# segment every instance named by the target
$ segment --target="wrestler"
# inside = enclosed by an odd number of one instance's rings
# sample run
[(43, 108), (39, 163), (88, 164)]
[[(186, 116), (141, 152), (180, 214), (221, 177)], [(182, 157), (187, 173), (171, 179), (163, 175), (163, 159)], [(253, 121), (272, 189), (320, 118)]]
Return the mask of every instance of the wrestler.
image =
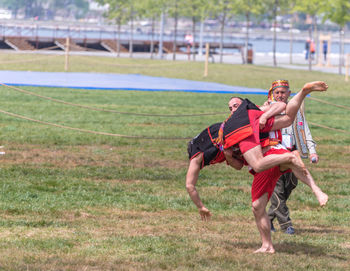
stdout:
[[(297, 176), (303, 182), (311, 188), (317, 199), (321, 207), (327, 204), (328, 199), (328, 195), (323, 192), (316, 184), (309, 171), (306, 170), (306, 174), (298, 167), (291, 163), (286, 163), (274, 167), (259, 173), (255, 173), (251, 167), (250, 172), (254, 177), (251, 190), (252, 202), (252, 208), (257, 226), (262, 240), (262, 246), (254, 253), (274, 253), (275, 251), (271, 239), (271, 224), (265, 208), (273, 192), (277, 182), (281, 175), (288, 172), (291, 172)], [(270, 155), (279, 155), (290, 152), (281, 144), (282, 138), (282, 134), (280, 130), (278, 131), (269, 132), (270, 141), (270, 145), (263, 148), (263, 156), (266, 157)], [(237, 160), (237, 165), (240, 160), (241, 165), (247, 164), (243, 157), (242, 153), (235, 152), (232, 158)], [(298, 151), (294, 151), (295, 155), (299, 155)]]
[[(273, 192), (276, 184), (280, 176), (285, 173), (291, 171), (303, 182), (311, 188), (321, 206), (325, 206), (328, 200), (328, 195), (323, 192), (316, 184), (309, 171), (306, 170), (306, 175), (297, 167), (291, 163), (286, 163), (274, 167), (259, 173), (251, 172), (254, 176), (254, 178), (251, 190), (252, 198), (252, 207), (257, 227), (261, 237), (262, 245), (255, 253), (275, 253), (271, 238), (271, 223), (266, 211), (266, 207)], [(270, 155), (289, 152), (280, 144), (274, 146), (270, 146), (263, 148), (264, 156), (266, 157)], [(299, 155), (297, 151), (295, 151)]]
[(260, 172), (283, 163), (292, 163), (305, 171), (305, 167), (300, 157), (290, 153), (286, 153), (277, 155), (273, 154), (263, 158), (260, 142), (259, 132), (268, 132), (272, 130), (278, 130), (284, 127), (291, 125), (304, 98), (313, 91), (326, 91), (328, 87), (327, 84), (321, 81), (318, 81), (305, 84), (301, 91), (296, 94), (286, 106), (286, 115), (278, 116), (268, 122), (269, 118), (256, 106), (247, 99), (243, 100), (239, 98), (234, 98), (230, 100), (229, 105), (231, 109), (231, 115), (224, 123), (223, 131), (224, 153), (227, 161), (231, 160), (228, 149), (238, 143), (244, 158), (247, 162), (256, 172)]
[[(232, 146), (224, 150), (225, 157), (222, 156), (222, 134), (220, 139), (219, 132), (224, 129), (223, 124), (218, 123), (209, 127), (191, 141), (188, 149), (190, 162), (186, 177), (186, 188), (192, 200), (198, 208), (202, 219), (205, 220), (210, 219), (211, 213), (202, 203), (195, 187), (200, 170), (207, 165), (222, 162), (226, 160), (227, 164), (237, 169), (241, 169), (243, 164), (232, 156), (233, 152)], [(327, 85), (322, 82), (307, 83), (304, 87), (304, 95), (298, 94), (292, 99), (295, 99), (288, 110), (286, 108), (287, 115), (279, 116), (274, 119), (270, 118), (275, 114), (279, 114), (287, 106), (280, 103), (262, 107), (266, 112), (264, 113), (251, 102), (247, 103), (250, 107), (254, 108), (257, 117), (251, 120), (247, 119), (247, 126), (252, 121), (254, 125), (255, 130), (260, 116), (260, 124), (262, 128), (261, 131), (266, 133), (257, 136), (258, 140), (258, 144), (260, 144), (260, 136), (263, 140), (268, 136), (267, 132), (273, 129), (290, 125), (296, 113), (293, 113), (293, 110), (298, 110), (298, 108), (294, 109), (294, 107), (300, 106), (303, 99), (309, 93), (314, 90), (323, 91), (327, 89)], [(299, 156), (290, 153), (286, 153), (281, 155), (272, 155), (277, 157), (277, 165), (283, 163), (292, 163), (300, 169), (304, 170), (304, 165)], [(240, 121), (240, 114), (232, 114), (245, 102), (240, 98), (234, 97), (229, 102), (229, 108), (232, 113), (231, 117), (237, 117), (236, 121)], [(288, 158), (284, 161), (278, 158), (283, 155)], [(260, 147), (260, 155), (263, 160), (262, 152)], [(239, 146), (246, 147), (245, 142)], [(257, 169), (253, 167), (255, 171)], [(249, 146), (249, 141), (247, 145)], [(220, 127), (218, 132), (219, 125)]]
[[(242, 169), (243, 164), (238, 160), (232, 157), (233, 155), (233, 148), (226, 150), (226, 155), (231, 151), (231, 155), (230, 159), (226, 159), (223, 152), (223, 148), (218, 136), (222, 123), (216, 123), (205, 129), (188, 143), (188, 152), (190, 161), (186, 177), (186, 188), (190, 197), (197, 207), (199, 211), (200, 215), (203, 220), (208, 220), (211, 216), (210, 211), (206, 208), (202, 202), (196, 189), (196, 185), (200, 170), (204, 167), (213, 164), (220, 163), (226, 161), (227, 164), (238, 170)], [(267, 111), (262, 116), (267, 116), (267, 120), (271, 116), (279, 114), (285, 110), (286, 104), (277, 102), (270, 106), (266, 106), (262, 109)], [(239, 152), (239, 147), (234, 150)]]

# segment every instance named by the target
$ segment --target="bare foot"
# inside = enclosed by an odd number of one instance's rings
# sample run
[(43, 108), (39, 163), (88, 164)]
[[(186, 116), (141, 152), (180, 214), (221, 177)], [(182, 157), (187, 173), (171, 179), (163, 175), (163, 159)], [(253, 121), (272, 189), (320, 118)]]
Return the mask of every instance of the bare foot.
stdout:
[(273, 247), (272, 246), (270, 247), (262, 247), (255, 251), (253, 252), (256, 253), (268, 253), (272, 254), (276, 252), (275, 251)]
[(308, 94), (312, 92), (313, 91), (320, 91), (322, 92), (327, 90), (328, 89), (328, 85), (325, 82), (321, 81), (313, 81), (315, 82), (310, 82), (305, 84), (302, 89), (302, 91), (306, 91), (307, 93)]
[(298, 151), (296, 150), (294, 151), (292, 151), (293, 156), (294, 154), (295, 159), (293, 159), (292, 163), (299, 168), (300, 168), (305, 176), (309, 173), (308, 172), (302, 160)]

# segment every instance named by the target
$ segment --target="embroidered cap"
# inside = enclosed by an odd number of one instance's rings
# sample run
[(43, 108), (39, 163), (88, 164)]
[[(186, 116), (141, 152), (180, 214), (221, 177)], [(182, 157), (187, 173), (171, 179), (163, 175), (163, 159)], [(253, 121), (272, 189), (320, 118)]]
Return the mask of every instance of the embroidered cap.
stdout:
[(270, 101), (274, 101), (273, 94), (273, 90), (277, 88), (282, 87), (287, 88), (289, 91), (289, 84), (288, 80), (276, 80), (272, 82), (272, 85), (270, 89), (269, 88), (268, 96), (268, 100)]

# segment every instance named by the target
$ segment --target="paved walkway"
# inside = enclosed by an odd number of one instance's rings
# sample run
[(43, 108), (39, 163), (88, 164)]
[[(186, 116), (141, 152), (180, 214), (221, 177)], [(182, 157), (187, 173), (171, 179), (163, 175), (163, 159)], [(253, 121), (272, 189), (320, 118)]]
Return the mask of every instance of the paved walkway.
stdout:
[[(290, 55), (286, 53), (277, 53), (276, 56), (277, 63), (277, 67), (289, 69), (293, 69), (309, 71), (308, 59), (306, 61), (303, 53), (293, 54), (292, 59), (292, 64), (290, 64)], [(311, 69), (313, 71), (317, 71), (327, 73), (339, 74), (339, 56), (336, 54), (332, 54), (328, 56), (330, 61), (330, 66), (322, 65), (316, 65), (316, 60), (313, 61)], [(254, 53), (253, 60), (253, 64), (256, 65), (274, 67), (273, 59), (273, 55), (270, 51), (270, 53)], [(227, 54), (223, 56), (223, 63), (228, 64), (242, 64), (242, 57), (239, 52), (235, 52), (231, 54)], [(110, 53), (82, 52), (71, 52), (72, 55), (89, 55), (91, 56), (96, 55), (108, 57), (116, 57)], [(150, 53), (134, 53), (133, 56), (135, 58), (150, 59)], [(177, 54), (175, 60), (188, 61), (188, 54)], [(209, 60), (210, 62), (219, 63), (220, 61), (220, 55), (217, 54), (212, 56)], [(163, 54), (163, 59), (172, 62), (173, 54)], [(205, 56), (196, 55), (196, 61), (203, 62), (205, 61)], [(129, 53), (121, 53), (121, 58), (129, 58)], [(341, 74), (345, 75), (345, 68), (344, 65), (341, 69)], [(158, 55), (154, 55), (155, 59), (159, 59)], [(64, 54), (61, 52), (56, 52), (56, 54)], [(54, 54), (51, 51), (50, 54)], [(45, 53), (46, 51), (40, 52)]]
[[(290, 54), (277, 53), (276, 56), (277, 63), (277, 67), (289, 69), (293, 69), (309, 71), (308, 60), (305, 60), (305, 56), (301, 53), (297, 54), (293, 54), (292, 59), (292, 64), (290, 64)], [(317, 71), (327, 73), (339, 74), (339, 69), (338, 65), (339, 61), (338, 55), (331, 54), (329, 57), (330, 61), (330, 66), (322, 65), (316, 65), (315, 59), (311, 68), (312, 71)], [(254, 53), (253, 62), (254, 65), (258, 65), (265, 66), (274, 67), (273, 60), (273, 53)], [(228, 55), (224, 55), (223, 62), (229, 64), (242, 64), (242, 57), (240, 53), (235, 53)], [(180, 54), (176, 56), (178, 60), (187, 60), (189, 56)], [(220, 55), (215, 55), (209, 60), (219, 63), (220, 59)], [(196, 56), (196, 61), (204, 61), (205, 57), (203, 56)], [(172, 59), (172, 53), (164, 56), (165, 59), (170, 60)], [(341, 72), (344, 76), (345, 72), (345, 67), (342, 67)], [(147, 55), (143, 55), (142, 58), (147, 58)], [(126, 53), (124, 56), (125, 57), (129, 56)]]

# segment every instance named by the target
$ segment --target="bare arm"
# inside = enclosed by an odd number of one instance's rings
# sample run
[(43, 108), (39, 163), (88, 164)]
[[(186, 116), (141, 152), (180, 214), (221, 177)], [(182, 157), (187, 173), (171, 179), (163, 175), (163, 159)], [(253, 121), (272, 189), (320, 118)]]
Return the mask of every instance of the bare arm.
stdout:
[(233, 157), (233, 152), (232, 148), (227, 148), (229, 149), (225, 149), (224, 152), (225, 158), (227, 162), (229, 165), (237, 170), (240, 170), (243, 166), (243, 162)]
[(272, 104), (263, 103), (265, 104), (259, 108), (263, 111), (265, 112), (260, 116), (259, 122), (260, 126), (260, 129), (264, 128), (267, 121), (270, 117), (280, 114), (286, 109), (286, 104), (283, 102), (276, 102)]
[(212, 214), (211, 213), (204, 205), (202, 202), (195, 186), (195, 184), (189, 184), (189, 185), (186, 183), (187, 192), (194, 203), (197, 207), (202, 220), (206, 221), (209, 220)]
[(197, 207), (198, 208), (201, 219), (206, 221), (210, 219), (211, 215), (210, 211), (205, 207), (201, 200), (198, 192), (196, 188), (196, 184), (197, 182), (200, 169), (200, 167), (202, 160), (202, 156), (198, 156), (193, 159), (190, 162), (189, 168), (186, 177), (186, 188), (189, 195), (191, 199)]
[(192, 200), (197, 207), (199, 209), (203, 207), (204, 207), (204, 205), (201, 200), (197, 191), (196, 186), (196, 182), (192, 183), (193, 182), (186, 182), (186, 188), (189, 195)]

